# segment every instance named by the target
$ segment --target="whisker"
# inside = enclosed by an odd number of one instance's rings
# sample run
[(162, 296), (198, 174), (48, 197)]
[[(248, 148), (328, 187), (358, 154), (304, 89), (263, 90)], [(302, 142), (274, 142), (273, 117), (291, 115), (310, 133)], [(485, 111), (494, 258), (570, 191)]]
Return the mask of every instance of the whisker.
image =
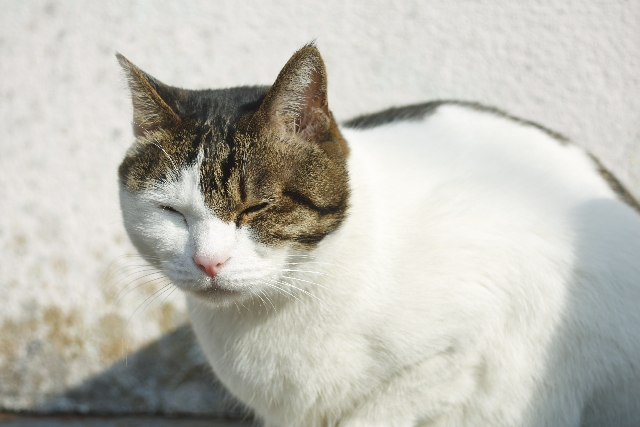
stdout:
[(296, 269), (280, 269), (280, 271), (285, 272), (298, 272), (325, 276), (333, 278), (334, 278), (338, 277), (334, 275), (329, 273), (317, 271), (310, 270)]
[(138, 311), (146, 302), (148, 300), (163, 290), (167, 290), (165, 289), (171, 284), (166, 284), (146, 298), (136, 309), (129, 318), (125, 327), (129, 325), (130, 322), (133, 317)]
[(275, 282), (280, 285), (284, 285), (290, 288), (294, 289), (311, 297), (319, 301), (321, 301), (319, 298), (308, 291), (304, 289), (287, 282), (279, 280)]
[[(126, 261), (125, 264), (121, 265), (114, 269), (114, 264), (123, 259), (124, 258), (143, 258), (139, 255), (130, 254), (126, 254), (117, 257), (113, 260), (108, 265), (100, 276), (100, 280), (102, 281), (101, 289), (111, 283), (111, 278), (117, 275), (121, 271), (125, 269), (131, 268), (132, 265), (129, 263), (133, 261)], [(151, 264), (145, 263), (139, 265), (137, 264), (133, 266), (147, 267), (152, 268)]]
[(333, 291), (325, 286), (318, 284), (318, 283), (307, 280), (283, 275), (284, 276), (280, 276), (283, 278), (300, 281), (303, 282), (307, 283), (320, 287), (329, 291)]
[[(163, 278), (160, 278), (156, 279), (152, 279), (148, 281), (146, 281), (136, 286), (125, 293), (121, 298), (113, 302), (112, 310), (114, 310), (117, 303), (121, 301), (131, 292), (139, 288), (144, 285), (153, 283), (154, 282), (158, 280), (161, 280)], [(155, 284), (157, 285), (164, 286), (168, 283), (170, 283), (170, 281), (167, 277), (163, 279), (165, 280), (158, 283)]]
[[(337, 264), (333, 263), (318, 261), (308, 261), (292, 263), (293, 262), (285, 262), (286, 265), (299, 265), (314, 264), (318, 264), (330, 266), (340, 268), (351, 272), (352, 270), (342, 265)], [(288, 256), (304, 257), (308, 257), (310, 256), (304, 255), (289, 255)]]
[(158, 258), (154, 256), (150, 256), (144, 257), (142, 255), (136, 254), (124, 254), (119, 256), (118, 256), (111, 261), (105, 270), (105, 272), (108, 272), (112, 265), (117, 262), (123, 259), (124, 258), (139, 258), (143, 260), (147, 258), (154, 259), (158, 259)]
[[(162, 274), (159, 272), (152, 272), (133, 279), (119, 291), (116, 295), (114, 299), (114, 305), (119, 299), (120, 295), (127, 287), (136, 282), (146, 277), (151, 276), (158, 274)], [(155, 279), (150, 279), (136, 286), (132, 289), (128, 290), (123, 296), (123, 297), (133, 290), (147, 283), (150, 283), (154, 281), (167, 277), (163, 275)], [(121, 282), (124, 278), (117, 282), (114, 286)], [(125, 277), (132, 275), (137, 273), (133, 273)]]
[(319, 302), (324, 305), (324, 302), (319, 298), (306, 290), (284, 281), (277, 280), (272, 283), (275, 283), (279, 285), (283, 285), (293, 289), (306, 295), (317, 300)]
[(265, 308), (266, 310), (267, 308), (266, 303), (262, 297), (260, 296), (260, 292), (259, 292), (255, 294), (262, 302)]
[(145, 302), (156, 294), (171, 285), (169, 284), (165, 285), (160, 289), (152, 294), (143, 301), (143, 303), (138, 306), (127, 320), (123, 333), (122, 346), (122, 351), (125, 355), (125, 366), (129, 365), (128, 364), (128, 352), (125, 352), (126, 338), (126, 331), (132, 319)]
[(261, 291), (259, 291), (265, 298), (270, 304), (273, 308), (276, 313), (277, 313), (277, 310), (275, 306), (271, 300), (266, 293), (264, 293)]
[(304, 304), (306, 304), (299, 298), (294, 294), (286, 290), (279, 287), (277, 283), (263, 281), (263, 283), (272, 288), (284, 295), (286, 295), (295, 299), (299, 301)]
[[(140, 261), (144, 261), (143, 264), (134, 264), (134, 266), (147, 266), (151, 267), (151, 264), (147, 263), (145, 258), (139, 255), (130, 254), (126, 254), (117, 257), (109, 263), (109, 265), (104, 269), (103, 275), (110, 274), (114, 272), (114, 264), (120, 261), (124, 258), (135, 258), (130, 260), (126, 260), (125, 263), (117, 267), (116, 271), (121, 269), (126, 268), (132, 265), (131, 262)], [(157, 259), (158, 258), (152, 257), (147, 258)]]
[(115, 281), (114, 286), (117, 285), (123, 280), (135, 274), (143, 272), (147, 272), (151, 271), (154, 273), (162, 273), (162, 271), (150, 266), (148, 267), (141, 267), (137, 270), (130, 272), (122, 277), (116, 282)]
[(194, 313), (197, 312), (195, 311), (199, 309), (201, 315), (203, 308), (204, 310), (204, 304), (199, 300), (195, 300), (196, 304), (196, 305), (191, 312), (190, 316), (198, 316), (198, 313)]
[(154, 269), (160, 271), (165, 271), (166, 269), (148, 264), (149, 263), (135, 264), (131, 263), (133, 262), (128, 262), (128, 263), (121, 265), (116, 268), (111, 268), (109, 272), (109, 276), (114, 276), (119, 274), (123, 271), (139, 269)]
[(158, 306), (162, 306), (167, 299), (173, 294), (173, 292), (179, 288), (174, 285), (174, 287), (172, 291), (164, 298)]
[(136, 268), (138, 269), (133, 269), (125, 271), (118, 275), (122, 275), (114, 284), (113, 282), (113, 286), (116, 286), (129, 277), (138, 274), (142, 273), (155, 274), (161, 274), (162, 272), (154, 268)]
[[(140, 313), (142, 314), (156, 299), (165, 293), (170, 290), (173, 291), (175, 288), (172, 289), (173, 284), (169, 283), (163, 286), (160, 290), (156, 292), (157, 294), (154, 298), (150, 300)], [(158, 307), (160, 306), (159, 304)]]

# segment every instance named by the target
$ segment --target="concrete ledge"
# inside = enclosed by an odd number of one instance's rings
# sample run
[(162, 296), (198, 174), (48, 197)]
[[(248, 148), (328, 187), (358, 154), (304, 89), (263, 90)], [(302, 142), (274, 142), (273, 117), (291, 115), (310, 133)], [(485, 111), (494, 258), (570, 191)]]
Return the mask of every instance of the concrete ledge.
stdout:
[(123, 417), (93, 417), (71, 416), (60, 416), (56, 417), (48, 416), (34, 416), (5, 413), (0, 413), (0, 426), (5, 427), (170, 427), (174, 426), (187, 427), (253, 427), (256, 425), (247, 420), (230, 420), (206, 418), (176, 417), (175, 418), (142, 416), (138, 417), (131, 416)]

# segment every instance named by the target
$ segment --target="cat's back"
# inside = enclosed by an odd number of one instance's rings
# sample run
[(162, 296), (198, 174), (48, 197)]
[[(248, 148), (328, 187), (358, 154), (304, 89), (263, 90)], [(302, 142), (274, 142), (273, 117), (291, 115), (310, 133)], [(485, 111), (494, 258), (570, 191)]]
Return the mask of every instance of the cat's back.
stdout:
[[(534, 397), (550, 404), (579, 392), (602, 417), (621, 415), (620, 426), (640, 415), (640, 404), (635, 398), (627, 401), (629, 411), (610, 403), (640, 392), (639, 359), (640, 355), (639, 316), (640, 292), (640, 215), (630, 195), (586, 152), (557, 135), (534, 124), (473, 106), (443, 104), (418, 106), (413, 116), (404, 111), (398, 118), (357, 119), (347, 123), (344, 133), (351, 146), (350, 173), (354, 195), (352, 211), (358, 214), (360, 200), (368, 200), (380, 216), (376, 230), (392, 248), (386, 252), (385, 269), (391, 269), (398, 284), (386, 300), (412, 301), (413, 305), (400, 307), (415, 321), (416, 331), (440, 323), (442, 334), (467, 336), (468, 355), (484, 354), (488, 369), (520, 369), (520, 386), (539, 377), (554, 378)], [(532, 403), (513, 401), (521, 396), (508, 383), (491, 385), (504, 391), (492, 395), (497, 407), (509, 401), (513, 407)], [(438, 300), (438, 316), (423, 311)], [(613, 374), (618, 379), (606, 385), (598, 379)]]
[(588, 154), (559, 135), (533, 123), (517, 119), (493, 109), (481, 107), (475, 104), (434, 102), (361, 117), (347, 122), (343, 131), (354, 153), (356, 163), (361, 157), (366, 162), (384, 165), (378, 170), (380, 181), (393, 188), (393, 193), (413, 200), (439, 186), (459, 182), (461, 192), (487, 190), (497, 195), (503, 191), (517, 191), (529, 198), (537, 191), (544, 191), (543, 197), (538, 202), (560, 198), (569, 206), (582, 199), (601, 198), (618, 199), (598, 170), (598, 164)]
[[(532, 245), (539, 245), (542, 252), (547, 251), (574, 264), (584, 264), (587, 271), (601, 264), (607, 272), (620, 262), (629, 264), (623, 270), (627, 276), (634, 276), (640, 290), (640, 265), (635, 258), (640, 252), (640, 206), (616, 179), (593, 157), (561, 136), (540, 126), (476, 104), (434, 102), (361, 117), (347, 122), (343, 132), (350, 145), (350, 177), (354, 200), (352, 210), (357, 214), (362, 204), (370, 203), (384, 219), (382, 227), (390, 235), (404, 235), (398, 241), (419, 253), (430, 247), (430, 241), (452, 242), (458, 238), (466, 244), (473, 242), (486, 247), (486, 253), (522, 253), (525, 258), (531, 257)], [(366, 197), (368, 201), (360, 203), (358, 197)]]
[(396, 215), (401, 212), (406, 221), (416, 214), (427, 227), (429, 218), (449, 215), (451, 224), (460, 225), (460, 220), (466, 217), (479, 232), (484, 227), (534, 227), (544, 234), (544, 226), (578, 230), (583, 223), (607, 228), (609, 233), (615, 234), (615, 227), (629, 228), (627, 232), (635, 232), (640, 225), (640, 206), (624, 188), (595, 158), (561, 136), (540, 126), (476, 104), (437, 102), (408, 107), (350, 120), (343, 131), (351, 147), (350, 165), (352, 186), (358, 191), (360, 176), (367, 175), (362, 181), (375, 186), (375, 194), (371, 195), (387, 214)]

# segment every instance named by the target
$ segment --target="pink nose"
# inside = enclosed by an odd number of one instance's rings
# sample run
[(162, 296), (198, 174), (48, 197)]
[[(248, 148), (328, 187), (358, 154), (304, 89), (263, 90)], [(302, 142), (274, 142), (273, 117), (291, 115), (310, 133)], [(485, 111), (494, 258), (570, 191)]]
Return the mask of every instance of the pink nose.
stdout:
[(202, 256), (196, 254), (193, 258), (195, 263), (210, 277), (214, 277), (219, 274), (220, 270), (225, 262), (230, 258), (226, 255)]

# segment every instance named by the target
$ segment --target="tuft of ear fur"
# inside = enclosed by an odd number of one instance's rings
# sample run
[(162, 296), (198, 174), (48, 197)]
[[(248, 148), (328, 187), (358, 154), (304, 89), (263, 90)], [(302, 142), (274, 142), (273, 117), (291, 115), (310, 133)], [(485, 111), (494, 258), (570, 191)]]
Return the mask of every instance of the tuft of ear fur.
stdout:
[(325, 66), (318, 50), (313, 44), (309, 44), (297, 51), (286, 64), (279, 74), (275, 82), (268, 92), (262, 107), (270, 123), (284, 129), (287, 132), (299, 134), (303, 139), (319, 143), (331, 126), (332, 117), (328, 107), (327, 94), (327, 80)]
[(174, 105), (174, 109), (176, 102), (175, 97), (172, 93), (172, 88), (164, 84), (142, 71), (122, 55), (117, 52), (116, 56), (126, 75), (128, 84), (131, 92), (133, 107), (133, 130), (136, 137), (144, 135), (145, 133), (160, 129), (165, 129), (173, 127), (180, 123), (181, 119), (170, 105)]

